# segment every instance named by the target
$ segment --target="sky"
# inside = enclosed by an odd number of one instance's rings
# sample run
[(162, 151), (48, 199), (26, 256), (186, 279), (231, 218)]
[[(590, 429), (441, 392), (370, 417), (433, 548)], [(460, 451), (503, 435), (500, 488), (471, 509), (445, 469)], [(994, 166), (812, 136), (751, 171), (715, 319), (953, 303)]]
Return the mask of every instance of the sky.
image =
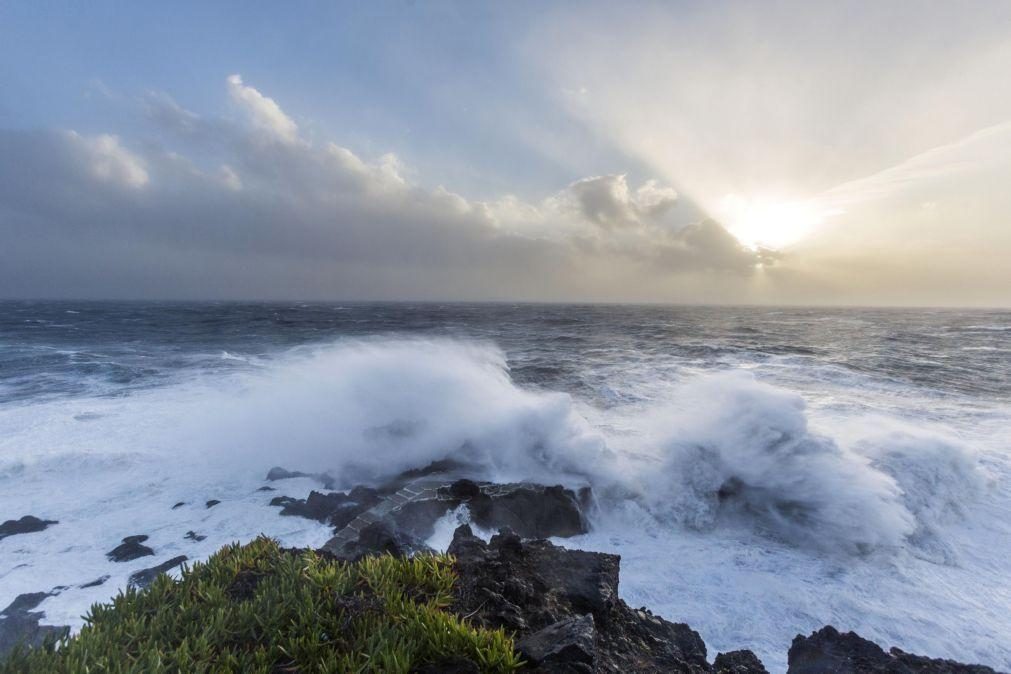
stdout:
[(1006, 0), (857, 2), (451, 2), (135, 3), (130, 2), (0, 2), (0, 298), (570, 301), (836, 305), (1011, 306), (1011, 6)]

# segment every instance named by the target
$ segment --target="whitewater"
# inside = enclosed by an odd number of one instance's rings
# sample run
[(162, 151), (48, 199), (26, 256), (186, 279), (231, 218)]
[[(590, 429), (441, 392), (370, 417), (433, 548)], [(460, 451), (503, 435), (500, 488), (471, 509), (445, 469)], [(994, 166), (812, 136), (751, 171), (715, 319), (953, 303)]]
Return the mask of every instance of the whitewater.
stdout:
[[(0, 507), (3, 520), (32, 515), (60, 522), (44, 531), (0, 539), (0, 607), (24, 592), (53, 591), (39, 607), (49, 624), (79, 626), (90, 604), (111, 599), (133, 572), (177, 555), (204, 559), (223, 544), (265, 533), (287, 545), (319, 546), (331, 536), (330, 528), (302, 518), (280, 517), (268, 501), (279, 494), (301, 498), (320, 485), (309, 477), (270, 484), (277, 492), (261, 491), (269, 467), (329, 472), (344, 486), (372, 482), (447, 456), (468, 462), (487, 479), (590, 485), (596, 497), (590, 533), (556, 543), (622, 555), (621, 595), (629, 603), (691, 625), (715, 651), (752, 648), (772, 671), (784, 671), (790, 639), (828, 624), (907, 651), (1011, 670), (1011, 311), (990, 311), (425, 304), (185, 304), (50, 302), (2, 302), (0, 306)], [(113, 564), (105, 555), (127, 535), (145, 534), (158, 556)], [(441, 523), (430, 544), (444, 547), (460, 512)]]

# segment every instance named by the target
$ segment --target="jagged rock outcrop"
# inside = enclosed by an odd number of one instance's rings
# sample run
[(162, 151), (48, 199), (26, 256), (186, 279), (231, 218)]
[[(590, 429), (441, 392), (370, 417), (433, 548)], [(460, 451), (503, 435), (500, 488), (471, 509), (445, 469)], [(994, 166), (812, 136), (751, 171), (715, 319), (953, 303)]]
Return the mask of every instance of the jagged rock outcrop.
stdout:
[(618, 597), (619, 556), (566, 549), (541, 540), (523, 542), (514, 532), (502, 531), (487, 544), (475, 536), (467, 525), (457, 529), (448, 552), (456, 556), (459, 578), (453, 610), (475, 622), (490, 627), (504, 627), (516, 635), (518, 647), (528, 656), (532, 672), (711, 672), (701, 637), (686, 625), (670, 623), (644, 609), (634, 610)]
[(822, 674), (830, 672), (839, 674), (995, 674), (995, 670), (987, 666), (964, 664), (949, 660), (929, 658), (910, 654), (896, 648), (887, 652), (878, 645), (852, 632), (841, 633), (832, 626), (826, 626), (806, 637), (799, 635), (794, 638), (788, 654), (789, 674)]
[(768, 674), (767, 670), (754, 653), (748, 650), (739, 650), (717, 654), (713, 664), (713, 674)]
[(399, 528), (418, 538), (426, 539), (432, 535), (435, 522), (449, 511), (461, 505), (466, 505), (473, 523), (481, 528), (495, 530), (506, 526), (525, 538), (571, 537), (588, 531), (584, 509), (590, 498), (588, 489), (580, 494), (559, 485), (547, 486), (530, 483), (497, 484), (460, 479), (449, 484), (439, 487), (432, 497), (414, 500), (399, 507), (389, 514)]

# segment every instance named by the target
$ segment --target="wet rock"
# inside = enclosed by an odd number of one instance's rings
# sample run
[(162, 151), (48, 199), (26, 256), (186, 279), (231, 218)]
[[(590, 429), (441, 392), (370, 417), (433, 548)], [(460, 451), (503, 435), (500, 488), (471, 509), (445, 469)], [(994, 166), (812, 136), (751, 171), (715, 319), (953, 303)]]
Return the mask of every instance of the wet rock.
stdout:
[(50, 641), (57, 640), (69, 634), (69, 627), (65, 626), (39, 625), (39, 620), (45, 616), (43, 612), (33, 611), (44, 599), (56, 593), (50, 592), (37, 592), (18, 595), (0, 614), (0, 659), (19, 645), (35, 647)]
[(422, 539), (428, 539), (434, 534), (435, 524), (440, 518), (456, 505), (454, 502), (437, 498), (428, 498), (405, 503), (389, 513), (389, 517), (395, 524), (397, 528), (411, 536)]
[(469, 501), (481, 497), (481, 489), (479, 485), (473, 481), (468, 479), (460, 479), (451, 484), (447, 490), (448, 494), (454, 499), (464, 501)]
[(263, 486), (259, 488), (255, 491), (261, 492), (265, 492), (276, 491), (276, 489), (272, 487), (268, 486)]
[(335, 488), (335, 481), (333, 477), (324, 473), (312, 474), (299, 471), (290, 471), (280, 467), (273, 467), (268, 472), (266, 478), (269, 481), (273, 481), (296, 478), (309, 478), (319, 481), (324, 488), (330, 490)]
[(184, 538), (197, 542), (205, 540), (207, 536), (197, 534), (197, 533), (191, 530), (185, 534)]
[(523, 538), (569, 537), (586, 533), (588, 529), (578, 497), (573, 491), (559, 485), (548, 486), (526, 483), (497, 485), (491, 484), (479, 485), (469, 480), (459, 480), (441, 491), (443, 497), (452, 499), (453, 505), (467, 503), (473, 522), (482, 528), (493, 529), (508, 527)]
[(721, 653), (716, 656), (713, 667), (714, 674), (768, 674), (767, 670), (757, 656), (749, 650), (738, 650), (725, 653)]
[[(524, 541), (515, 533), (503, 531), (486, 544), (465, 525), (456, 530), (448, 552), (456, 556), (459, 579), (454, 589), (453, 611), (476, 624), (487, 627), (503, 627), (515, 634), (518, 643), (548, 627), (564, 623), (575, 634), (591, 620), (594, 627), (592, 671), (639, 672), (687, 672), (698, 674), (710, 672), (705, 645), (700, 636), (686, 625), (670, 623), (643, 609), (633, 611), (618, 596), (619, 556), (566, 549), (542, 540)], [(566, 663), (545, 661), (533, 670), (542, 672), (588, 671), (586, 663), (575, 659)], [(586, 639), (581, 640), (582, 646), (568, 652), (587, 651)], [(570, 619), (582, 619), (579, 623), (566, 624)]]
[(435, 461), (423, 467), (406, 470), (379, 486), (378, 490), (381, 495), (388, 495), (394, 493), (404, 486), (413, 481), (423, 477), (446, 476), (446, 482), (452, 480), (451, 476), (461, 472), (467, 465), (453, 459), (444, 459)]
[(526, 661), (534, 665), (550, 665), (554, 667), (563, 665), (570, 671), (592, 671), (596, 656), (595, 647), (596, 631), (592, 615), (586, 614), (565, 619), (524, 637), (516, 643), (516, 649)]
[(130, 586), (137, 588), (144, 588), (151, 584), (158, 575), (180, 565), (189, 558), (184, 555), (180, 555), (172, 558), (156, 566), (141, 570), (131, 574), (128, 582)]
[(205, 507), (208, 509), (213, 507), (221, 503), (221, 500), (212, 499), (210, 500), (209, 500), (205, 503)]
[(97, 579), (81, 585), (77, 587), (84, 589), (85, 588), (95, 587), (103, 585), (110, 577), (109, 575), (103, 575)]
[(326, 494), (312, 490), (305, 500), (292, 499), (288, 497), (276, 497), (271, 501), (271, 505), (282, 505), (281, 516), (299, 516), (329, 524), (338, 530), (344, 527), (360, 514), (379, 503), (381, 499), (376, 490), (363, 487), (357, 487), (347, 494), (339, 492)]
[(339, 549), (332, 553), (336, 558), (352, 561), (357, 561), (367, 556), (373, 555), (390, 554), (396, 556), (409, 556), (422, 551), (431, 552), (423, 542), (408, 536), (385, 521), (378, 521), (363, 528), (359, 534), (358, 538), (345, 544)]
[(20, 534), (32, 533), (44, 530), (50, 526), (58, 523), (58, 521), (46, 520), (30, 515), (26, 515), (16, 520), (8, 520), (0, 524), (0, 540), (9, 536)]
[(995, 674), (995, 670), (985, 666), (958, 663), (950, 660), (935, 659), (909, 654), (893, 647), (888, 653), (875, 643), (861, 637), (853, 632), (841, 633), (832, 626), (826, 626), (807, 637), (800, 635), (794, 638), (788, 654), (788, 674), (820, 674), (826, 672), (842, 674), (873, 674), (877, 673), (904, 674)]
[(171, 509), (177, 509), (185, 505), (187, 503), (183, 502), (178, 502), (173, 505)]
[(106, 554), (107, 558), (114, 562), (123, 562), (130, 561), (145, 556), (155, 555), (153, 549), (141, 544), (148, 539), (148, 535), (134, 535), (123, 538), (121, 544), (117, 546)]

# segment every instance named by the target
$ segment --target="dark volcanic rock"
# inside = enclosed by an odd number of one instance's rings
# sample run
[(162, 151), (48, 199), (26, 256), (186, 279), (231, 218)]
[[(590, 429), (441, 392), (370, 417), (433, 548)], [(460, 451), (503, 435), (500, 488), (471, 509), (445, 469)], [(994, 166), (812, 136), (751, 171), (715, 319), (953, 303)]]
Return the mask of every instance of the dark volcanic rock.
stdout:
[(33, 611), (44, 599), (54, 593), (37, 592), (18, 595), (0, 614), (0, 659), (18, 645), (31, 646), (38, 646), (48, 641), (55, 641), (69, 633), (69, 627), (63, 626), (40, 625), (39, 620), (45, 615), (41, 612)]
[(487, 489), (467, 501), (473, 522), (481, 527), (494, 529), (508, 527), (524, 538), (570, 537), (588, 532), (577, 497), (572, 491), (561, 486), (544, 487), (540, 485), (521, 484), (495, 486)]
[(718, 654), (714, 661), (713, 670), (715, 674), (768, 674), (767, 670), (755, 654), (749, 650), (738, 650), (730, 652)]
[(280, 467), (272, 467), (265, 478), (269, 481), (305, 477), (314, 479), (321, 483), (324, 488), (330, 490), (335, 487), (335, 481), (333, 477), (325, 473), (313, 474), (297, 471), (290, 471)]
[(206, 539), (206, 536), (198, 534), (191, 530), (185, 534), (184, 538), (197, 542), (202, 541)]
[(832, 626), (826, 626), (807, 637), (800, 635), (794, 638), (788, 654), (789, 674), (821, 674), (827, 672), (842, 674), (873, 674), (877, 673), (904, 674), (995, 674), (995, 670), (985, 666), (963, 664), (948, 660), (928, 658), (909, 654), (895, 648), (886, 653), (880, 646), (852, 632), (841, 633)]
[[(587, 642), (574, 637), (586, 631), (586, 616), (591, 616), (594, 629), (592, 671), (580, 660), (548, 662), (535, 666), (534, 671), (549, 672), (571, 671), (632, 672), (710, 672), (705, 646), (699, 635), (686, 625), (670, 623), (644, 610), (633, 610), (618, 598), (619, 557), (613, 555), (560, 548), (546, 541), (523, 541), (512, 532), (501, 532), (487, 544), (473, 535), (468, 525), (458, 528), (448, 551), (456, 556), (459, 579), (456, 586), (453, 611), (477, 624), (489, 627), (503, 627), (515, 634), (519, 643), (548, 627), (573, 637), (575, 644)], [(589, 653), (589, 649), (570, 644), (569, 654)], [(583, 618), (581, 623), (565, 623), (574, 618)]]
[(438, 490), (438, 497), (415, 500), (397, 507), (390, 515), (398, 527), (413, 536), (426, 539), (434, 534), (434, 523), (448, 511), (465, 503), (470, 511), (472, 522), (482, 528), (495, 530), (506, 527), (525, 538), (569, 537), (587, 532), (587, 527), (577, 495), (572, 491), (561, 486), (546, 486), (528, 483), (504, 484), (478, 483), (468, 479), (460, 479)]
[(305, 500), (298, 500), (287, 497), (275, 497), (270, 504), (283, 506), (280, 514), (286, 516), (299, 516), (329, 524), (338, 530), (344, 527), (358, 515), (379, 503), (381, 499), (376, 490), (364, 487), (357, 487), (349, 493), (324, 493), (312, 491)]
[(106, 554), (107, 558), (115, 562), (123, 562), (130, 561), (145, 556), (154, 555), (153, 549), (141, 544), (148, 539), (148, 535), (134, 535), (122, 538), (122, 543)]
[(526, 636), (516, 643), (516, 649), (526, 661), (533, 665), (563, 669), (567, 671), (593, 671), (596, 655), (595, 646), (596, 632), (592, 614), (586, 614), (565, 619)]
[(52, 525), (57, 524), (59, 521), (46, 520), (30, 515), (26, 515), (17, 520), (8, 520), (0, 524), (0, 539), (13, 535), (37, 532), (45, 529)]
[(151, 584), (158, 575), (180, 565), (189, 558), (184, 555), (180, 555), (158, 565), (150, 568), (140, 570), (132, 574), (129, 578), (129, 585), (138, 588), (144, 588)]
[(408, 556), (422, 551), (431, 552), (423, 542), (413, 538), (397, 530), (386, 521), (379, 521), (369, 525), (362, 529), (357, 540), (348, 542), (341, 548), (332, 554), (336, 557), (350, 561), (357, 561), (366, 556), (383, 554), (388, 553), (395, 556)]
[(183, 502), (178, 502), (173, 505), (171, 509), (177, 509), (185, 505), (187, 503)]
[(205, 507), (209, 509), (219, 504), (220, 504), (220, 500), (214, 499), (210, 499), (212, 500), (208, 500), (205, 504)]

